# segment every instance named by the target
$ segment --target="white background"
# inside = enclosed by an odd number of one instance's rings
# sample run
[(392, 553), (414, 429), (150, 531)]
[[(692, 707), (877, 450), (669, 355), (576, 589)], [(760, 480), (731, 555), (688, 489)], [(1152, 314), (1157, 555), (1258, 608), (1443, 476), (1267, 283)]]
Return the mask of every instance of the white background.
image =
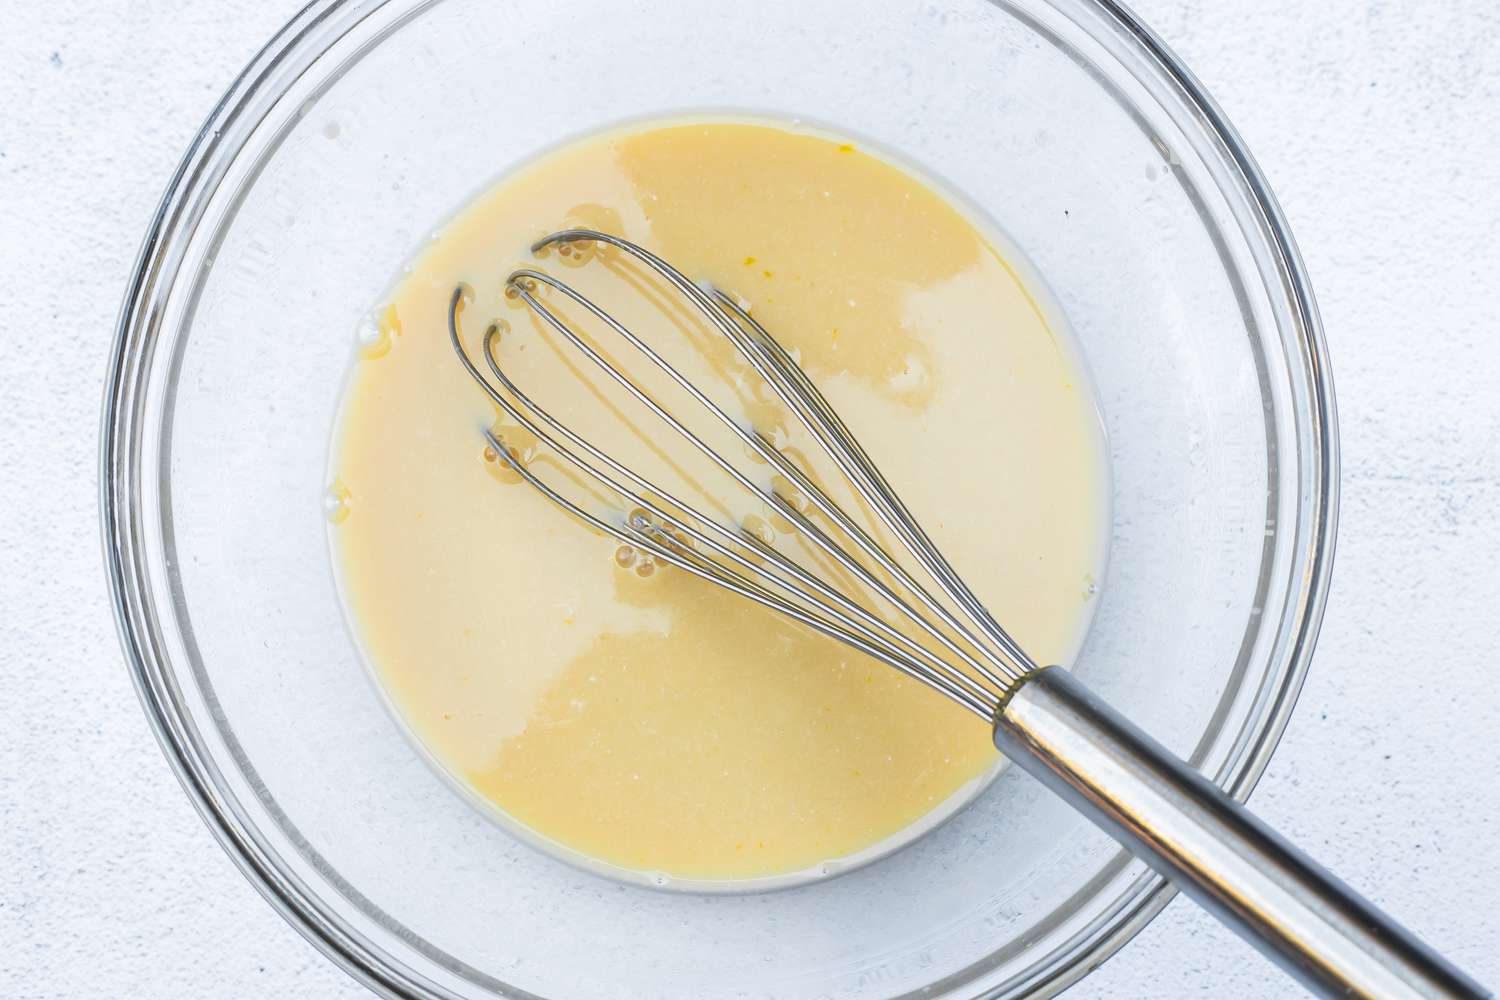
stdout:
[[(1344, 451), (1343, 510), (1335, 583), (1314, 668), (1283, 743), (1252, 801), (1258, 811), (1493, 987), (1500, 982), (1500, 451), (1500, 16), (1491, 1), (1282, 0), (1138, 1), (1136, 7), (1205, 81), (1254, 150), (1289, 216), (1318, 290), (1337, 380)], [(288, 928), (242, 879), (196, 817), (151, 738), (119, 656), (99, 555), (96, 501), (97, 408), (115, 313), (140, 237), (171, 170), (215, 99), (250, 55), (298, 5), (296, 1), (0, 0), (0, 617), (0, 995), (9, 998), (359, 997), (368, 995)], [(1298, 997), (1271, 967), (1181, 899), (1068, 997)]]

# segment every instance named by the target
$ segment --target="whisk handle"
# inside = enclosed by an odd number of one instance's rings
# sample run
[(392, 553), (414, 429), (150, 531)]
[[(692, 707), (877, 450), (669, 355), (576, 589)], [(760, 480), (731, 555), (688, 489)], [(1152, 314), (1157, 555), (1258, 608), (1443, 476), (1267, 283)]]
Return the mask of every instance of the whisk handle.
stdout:
[(999, 750), (1045, 784), (1318, 995), (1330, 997), (1399, 998), (1485, 998), (1490, 993), (1267, 826), (1238, 803), (1091, 693), (1081, 682), (1059, 667), (1048, 667), (1023, 680), (998, 711), (993, 736)]

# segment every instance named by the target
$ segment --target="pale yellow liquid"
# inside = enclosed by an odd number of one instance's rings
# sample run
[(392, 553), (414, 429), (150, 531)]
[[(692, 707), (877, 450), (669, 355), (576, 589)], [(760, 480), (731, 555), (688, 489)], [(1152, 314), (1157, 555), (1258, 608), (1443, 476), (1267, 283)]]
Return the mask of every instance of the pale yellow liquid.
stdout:
[[(447, 304), (457, 282), (474, 289), (462, 317), (472, 352), (491, 317), (511, 324), (500, 353), (508, 374), (538, 401), (591, 438), (737, 522), (765, 507), (707, 469), (679, 440), (633, 419), (529, 313), (501, 299), (505, 275), (525, 264), (557, 274), (606, 304), (635, 330), (685, 331), (623, 282), (617, 260), (532, 259), (525, 247), (541, 234), (578, 223), (616, 232), (741, 298), (802, 363), (967, 582), (1039, 663), (1068, 662), (1081, 642), (1103, 553), (1105, 455), (1093, 400), (1063, 336), (987, 233), (932, 185), (842, 139), (763, 122), (656, 123), (573, 143), (492, 187), (452, 221), (396, 287), (349, 380), (334, 447), (334, 547), (346, 603), (364, 651), (398, 712), (442, 768), (539, 839), (618, 868), (697, 880), (741, 880), (799, 872), (867, 851), (921, 822), (997, 764), (982, 721), (880, 663), (668, 566), (644, 577), (615, 542), (562, 513), (486, 451), (480, 429), (493, 425), (521, 457), (606, 515), (614, 498), (588, 494), (506, 419), (461, 370), (447, 339)], [(767, 399), (725, 342), (702, 341), (697, 355), (675, 342), (672, 358), (696, 379), (718, 382), (728, 408), (810, 464), (843, 503), (849, 498), (800, 428)], [(770, 486), (769, 474), (721, 433), (712, 440)], [(783, 523), (768, 523), (790, 553), (809, 557)]]

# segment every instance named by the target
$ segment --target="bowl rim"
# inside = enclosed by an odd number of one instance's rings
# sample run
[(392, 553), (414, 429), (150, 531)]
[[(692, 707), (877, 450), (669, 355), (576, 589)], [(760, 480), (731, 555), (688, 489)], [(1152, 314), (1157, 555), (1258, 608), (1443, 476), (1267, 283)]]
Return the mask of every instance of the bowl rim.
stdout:
[[(325, 917), (316, 902), (219, 794), (216, 767), (192, 740), (155, 619), (145, 608), (150, 584), (140, 564), (136, 461), (142, 430), (135, 403), (144, 348), (154, 339), (159, 299), (175, 277), (181, 232), (192, 229), (198, 196), (222, 179), (221, 151), (248, 131), (246, 117), (266, 109), (327, 49), (324, 40), (344, 37), (392, 0), (312, 0), (267, 41), (232, 82), (198, 131), (165, 188), (139, 249), (119, 312), (105, 378), (101, 418), (99, 499), (103, 553), (122, 650), (150, 726), (169, 764), (204, 822), (246, 878), (292, 927), (349, 975), (379, 995), (407, 1000), (448, 994), (351, 929)], [(1313, 470), (1307, 485), (1308, 542), (1300, 590), (1291, 597), (1284, 670), (1279, 687), (1269, 693), (1263, 723), (1222, 785), (1236, 800), (1245, 801), (1260, 779), (1287, 725), (1304, 682), (1324, 614), (1333, 563), (1338, 508), (1339, 454), (1335, 401), (1323, 328), (1305, 267), (1277, 200), (1239, 134), (1196, 78), (1156, 34), (1118, 0), (1063, 0), (1087, 8), (1159, 73), (1219, 147), (1265, 237), (1300, 335), (1297, 359), (1306, 375)], [(1070, 951), (1067, 962), (1024, 983), (1031, 995), (1054, 996), (1112, 956), (1166, 906), (1177, 890), (1153, 871), (1140, 879), (1086, 931), (1092, 937)], [(379, 29), (376, 42), (439, 0), (418, 0), (402, 16)], [(1013, 981), (989, 987), (980, 997), (995, 997), (1020, 985)], [(1006, 0), (983, 0), (1004, 7)]]

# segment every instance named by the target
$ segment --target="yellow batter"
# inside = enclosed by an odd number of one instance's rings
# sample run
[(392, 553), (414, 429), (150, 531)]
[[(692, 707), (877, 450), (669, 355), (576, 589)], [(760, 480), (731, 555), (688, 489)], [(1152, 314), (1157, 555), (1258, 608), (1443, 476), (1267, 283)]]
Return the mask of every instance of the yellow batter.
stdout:
[[(1104, 451), (1093, 400), (1062, 335), (986, 232), (934, 187), (848, 140), (770, 122), (677, 120), (600, 135), (568, 145), (492, 187), (447, 226), (377, 312), (347, 386), (333, 451), (333, 545), (344, 597), (363, 650), (399, 713), (442, 768), (541, 841), (618, 868), (696, 880), (739, 880), (798, 872), (867, 851), (928, 816), (996, 763), (983, 723), (887, 667), (670, 567), (648, 574), (614, 543), (562, 514), (486, 452), (479, 429), (493, 425), (538, 469), (549, 461), (503, 420), (456, 363), (446, 333), (448, 299), (459, 281), (474, 289), (462, 316), (471, 345), (492, 317), (511, 324), (501, 353), (508, 372), (534, 397), (612, 449), (630, 444), (586, 412), (601, 399), (565, 366), (528, 312), (502, 300), (505, 275), (526, 263), (553, 272), (618, 308), (631, 325), (660, 321), (602, 261), (532, 260), (525, 247), (545, 232), (580, 224), (615, 232), (738, 295), (802, 363), (976, 592), (1039, 662), (1068, 662), (1080, 643), (1103, 553)], [(742, 383), (730, 404), (792, 450), (815, 451)], [(674, 438), (670, 443), (677, 481), (701, 479)], [(726, 349), (705, 359), (733, 387), (736, 364)], [(754, 510), (739, 497), (724, 508), (736, 520)]]

